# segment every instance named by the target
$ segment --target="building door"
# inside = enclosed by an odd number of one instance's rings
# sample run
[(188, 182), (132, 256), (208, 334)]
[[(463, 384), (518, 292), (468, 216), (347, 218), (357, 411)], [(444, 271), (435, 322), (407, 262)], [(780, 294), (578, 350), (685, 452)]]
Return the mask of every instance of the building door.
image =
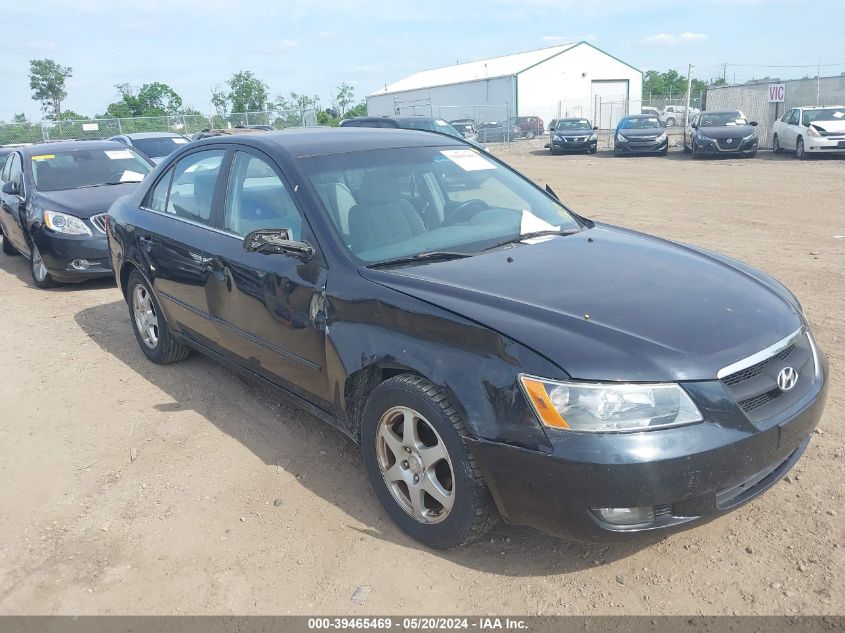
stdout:
[(629, 87), (628, 80), (593, 80), (591, 84), (591, 97), (593, 124), (603, 129), (614, 129), (621, 118), (628, 114), (628, 107)]

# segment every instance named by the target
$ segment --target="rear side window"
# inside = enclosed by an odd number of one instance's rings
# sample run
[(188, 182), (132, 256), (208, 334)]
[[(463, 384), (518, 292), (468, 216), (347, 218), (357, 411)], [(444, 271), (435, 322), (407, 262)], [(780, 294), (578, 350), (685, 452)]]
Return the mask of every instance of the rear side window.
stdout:
[(161, 212), (166, 212), (167, 206), (167, 199), (174, 169), (170, 168), (164, 176), (159, 181), (150, 194), (147, 207), (153, 210)]
[(205, 224), (211, 224), (212, 204), (214, 192), (225, 150), (209, 150), (193, 153), (183, 158), (175, 165), (166, 205), (166, 213)]

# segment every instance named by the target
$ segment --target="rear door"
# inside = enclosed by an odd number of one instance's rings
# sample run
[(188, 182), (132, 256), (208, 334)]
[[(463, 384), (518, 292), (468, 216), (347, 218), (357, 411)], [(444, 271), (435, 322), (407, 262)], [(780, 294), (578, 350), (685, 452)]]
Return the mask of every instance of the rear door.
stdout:
[[(230, 359), (325, 408), (329, 408), (328, 385), (324, 369), (325, 349), (324, 292), (327, 272), (310, 228), (302, 213), (289, 183), (273, 160), (259, 151), (243, 146), (232, 157), (223, 207), (222, 232), (212, 233), (206, 245), (208, 262), (212, 272), (207, 287), (209, 310), (217, 325), (220, 344)], [(307, 241), (318, 252), (308, 261), (286, 254), (264, 254), (243, 250), (243, 238), (253, 230), (289, 228), (291, 239)]]
[(786, 124), (781, 127), (782, 131), (782, 135), (779, 139), (781, 146), (785, 149), (794, 150), (796, 147), (796, 143), (798, 135), (798, 126), (800, 115), (800, 110), (795, 108), (787, 112), (784, 120)]
[(144, 217), (144, 225), (135, 228), (134, 235), (140, 256), (146, 260), (146, 268), (152, 276), (153, 287), (170, 323), (175, 324), (187, 336), (208, 347), (215, 347), (216, 330), (210, 318), (206, 293), (206, 285), (210, 274), (203, 249), (211, 232), (215, 207), (219, 208), (219, 181), (226, 151), (212, 146), (187, 154), (163, 174), (150, 191), (143, 205), (148, 212)]
[(0, 222), (2, 226), (4, 235), (17, 250), (25, 255), (29, 253), (29, 247), (24, 234), (22, 220), (22, 215), (25, 211), (25, 201), (24, 180), (21, 155), (15, 151), (7, 160), (3, 170), (4, 182), (15, 182), (18, 187), (19, 194), (8, 194), (0, 192)]

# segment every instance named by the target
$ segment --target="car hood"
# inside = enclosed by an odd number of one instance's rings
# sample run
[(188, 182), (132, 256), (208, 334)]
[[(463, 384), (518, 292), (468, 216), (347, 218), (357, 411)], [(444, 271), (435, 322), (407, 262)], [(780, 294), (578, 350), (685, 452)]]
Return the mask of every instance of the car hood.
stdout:
[(700, 127), (698, 131), (706, 136), (714, 139), (735, 138), (746, 137), (754, 133), (757, 129), (753, 126), (747, 125), (742, 125), (738, 126), (726, 126)]
[(636, 129), (630, 128), (632, 129), (621, 129), (617, 132), (627, 138), (650, 137), (657, 137), (664, 133), (666, 129), (660, 128), (654, 128)]
[(822, 121), (816, 121), (811, 123), (811, 125), (829, 133), (836, 132), (845, 132), (845, 120), (833, 121), (835, 120), (826, 120)]
[(581, 233), (495, 251), (469, 258), (385, 270), (361, 269), (364, 277), (472, 320), (517, 341), (550, 360), (574, 378), (592, 380), (670, 381), (714, 379), (718, 370), (767, 347), (799, 328), (803, 322), (793, 298), (782, 286), (742, 264), (686, 246), (615, 227), (598, 225)]
[(110, 185), (106, 186), (48, 192), (36, 192), (34, 201), (43, 208), (69, 213), (78, 217), (87, 218), (93, 215), (107, 212), (113, 202), (122, 196), (129, 194), (137, 187), (139, 183), (125, 183), (118, 185)]

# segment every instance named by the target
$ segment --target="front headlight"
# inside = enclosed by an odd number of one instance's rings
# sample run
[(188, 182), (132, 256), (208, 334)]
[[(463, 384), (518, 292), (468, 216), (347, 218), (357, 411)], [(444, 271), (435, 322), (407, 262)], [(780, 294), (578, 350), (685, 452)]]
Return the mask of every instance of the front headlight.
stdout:
[(744, 142), (755, 142), (757, 141), (757, 137), (756, 133), (752, 133), (743, 139)]
[(666, 132), (664, 132), (655, 140), (658, 142), (662, 142), (667, 139), (667, 135)]
[(520, 375), (521, 384), (537, 416), (545, 426), (565, 430), (587, 432), (617, 432), (650, 430), (685, 425), (702, 421), (701, 413), (684, 390), (676, 383), (597, 383), (552, 381), (529, 376)]
[(92, 235), (91, 231), (87, 226), (80, 218), (60, 212), (45, 210), (43, 214), (44, 224), (51, 230), (55, 232), (70, 235)]
[(562, 137), (556, 134), (553, 137), (553, 139), (557, 141), (561, 141), (562, 139)]
[(811, 137), (820, 137), (821, 135), (815, 127), (811, 125), (807, 129), (807, 135)]
[(706, 135), (700, 131), (698, 131), (697, 134), (699, 140), (707, 142), (712, 142), (716, 139), (714, 139)]
[(616, 137), (617, 141), (622, 142), (627, 142), (628, 139), (620, 133), (617, 133)]
[(588, 137), (588, 141), (592, 141), (597, 140), (597, 134), (593, 133)]

